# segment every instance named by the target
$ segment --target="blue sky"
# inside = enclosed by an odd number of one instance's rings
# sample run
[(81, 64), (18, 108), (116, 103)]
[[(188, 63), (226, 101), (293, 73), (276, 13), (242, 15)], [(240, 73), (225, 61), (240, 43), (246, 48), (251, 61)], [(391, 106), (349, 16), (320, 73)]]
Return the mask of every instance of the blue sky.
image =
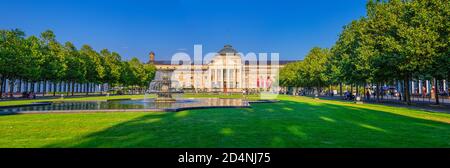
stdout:
[(137, 57), (143, 61), (147, 61), (149, 51), (155, 51), (157, 60), (169, 60), (174, 53), (181, 51), (192, 53), (194, 44), (202, 44), (205, 52), (216, 52), (226, 44), (230, 44), (240, 52), (278, 52), (282, 60), (295, 60), (302, 59), (313, 46), (332, 47), (344, 25), (365, 15), (365, 8), (366, 0), (299, 0), (295, 1), (279, 0), (227, 0), (223, 1), (189, 0), (156, 0), (152, 1), (134, 0), (38, 0), (0, 0), (1, 7), (0, 22), (0, 29), (20, 28), (28, 35), (36, 35), (47, 29), (53, 30), (60, 42), (70, 41), (79, 47), (84, 44), (89, 44), (97, 50), (107, 48), (121, 54), (124, 59), (129, 59), (133, 56)]

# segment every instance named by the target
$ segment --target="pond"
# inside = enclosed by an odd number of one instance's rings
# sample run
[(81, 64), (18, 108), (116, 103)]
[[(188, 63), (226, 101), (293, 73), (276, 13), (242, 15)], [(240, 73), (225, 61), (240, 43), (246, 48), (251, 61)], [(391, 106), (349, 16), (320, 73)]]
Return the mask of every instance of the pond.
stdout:
[(9, 114), (32, 113), (53, 113), (80, 112), (131, 112), (140, 111), (144, 112), (149, 111), (163, 111), (174, 112), (189, 109), (216, 108), (242, 108), (249, 107), (249, 103), (241, 99), (230, 99), (208, 98), (206, 99), (178, 99), (173, 102), (155, 102), (154, 99), (144, 100), (126, 100), (104, 101), (71, 101), (55, 102), (13, 107), (4, 107), (0, 108), (0, 114)]

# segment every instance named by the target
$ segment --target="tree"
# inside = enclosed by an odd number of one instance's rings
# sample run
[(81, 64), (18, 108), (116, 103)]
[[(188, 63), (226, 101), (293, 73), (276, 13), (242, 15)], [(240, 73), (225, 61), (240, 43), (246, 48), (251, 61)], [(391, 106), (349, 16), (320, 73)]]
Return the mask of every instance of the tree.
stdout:
[[(85, 64), (86, 68), (86, 88), (93, 88), (89, 86), (92, 83), (98, 83), (101, 81), (105, 74), (104, 68), (102, 64), (102, 58), (93, 48), (88, 45), (83, 45), (81, 49), (80, 50), (80, 54), (81, 54)], [(87, 90), (86, 93), (87, 94), (91, 91)]]
[(308, 80), (308, 86), (315, 86), (317, 91), (317, 94), (320, 94), (321, 88), (328, 85), (329, 83), (329, 76), (327, 73), (327, 69), (326, 65), (331, 55), (329, 49), (324, 49), (317, 47), (316, 47), (311, 50), (302, 63), (306, 69), (305, 69), (304, 73), (305, 73), (304, 77)]
[(449, 50), (450, 42), (450, 2), (447, 0), (421, 0), (419, 1), (414, 1), (411, 6), (412, 12), (411, 12), (414, 16), (412, 21), (415, 25), (416, 29), (427, 29), (421, 31), (423, 36), (427, 36), (428, 41), (424, 40), (415, 41), (415, 43), (421, 43), (416, 45), (421, 48), (421, 52), (424, 54), (428, 54), (431, 58), (431, 63), (421, 71), (424, 74), (430, 74), (430, 76), (434, 77), (434, 81), (436, 97), (436, 104), (439, 104), (438, 84), (440, 80), (449, 79), (450, 65), (450, 48)]
[(298, 77), (297, 73), (299, 70), (299, 66), (300, 62), (292, 62), (294, 63), (289, 63), (284, 66), (280, 71), (280, 84), (281, 86), (290, 87), (295, 87), (299, 86), (298, 83), (299, 79), (296, 77)]
[[(55, 94), (56, 83), (62, 81), (66, 71), (67, 67), (64, 60), (65, 59), (64, 54), (61, 53), (63, 49), (60, 43), (56, 39), (56, 35), (50, 30), (41, 33), (41, 37), (43, 48), (43, 55), (41, 60), (38, 64), (42, 65), (41, 72), (41, 77), (44, 81), (44, 86), (47, 86), (47, 81), (51, 81), (54, 86), (54, 96)], [(46, 87), (44, 87), (44, 96), (46, 92)]]
[(302, 66), (302, 62), (300, 61), (296, 62), (294, 62), (286, 64), (280, 71), (280, 86), (288, 87), (295, 87), (294, 92), (297, 92), (296, 88), (302, 86), (301, 82), (302, 78), (300, 75), (301, 74), (300, 71)]
[[(357, 93), (358, 95), (360, 93), (358, 89), (360, 85), (366, 86), (369, 83), (376, 83), (378, 88), (380, 87), (381, 83), (383, 83), (393, 76), (392, 71), (386, 71), (386, 69), (393, 69), (390, 63), (391, 63), (390, 59), (383, 58), (379, 59), (380, 57), (377, 42), (377, 33), (374, 33), (371, 20), (364, 18), (352, 22), (348, 25), (344, 27), (344, 29), (335, 45), (332, 49), (333, 56), (331, 58), (329, 62), (329, 71), (332, 77), (331, 78), (334, 83), (337, 81), (344, 81), (352, 86), (356, 83)], [(380, 94), (377, 88), (377, 98)]]
[(35, 93), (34, 83), (42, 79), (42, 74), (43, 68), (41, 68), (44, 64), (44, 59), (43, 46), (39, 39), (38, 38), (34, 36), (30, 36), (27, 40), (27, 44), (26, 45), (27, 49), (25, 51), (27, 52), (26, 55), (23, 60), (25, 66), (24, 71), (20, 76), (20, 79), (24, 79), (27, 81), (31, 81), (32, 83), (31, 91)]
[(4, 79), (5, 81), (4, 73), (5, 73), (3, 68), (1, 68), (5, 66), (3, 65), (6, 65), (6, 53), (7, 55), (6, 48), (6, 42), (7, 34), (6, 36), (7, 31), (3, 30), (0, 30), (0, 99), (2, 98), (3, 94), (3, 89)]
[[(60, 83), (60, 91), (62, 91), (62, 82), (64, 82), (64, 89), (69, 96), (70, 88), (73, 96), (76, 87), (80, 88), (78, 84), (85, 84), (85, 90), (86, 94), (93, 91), (93, 84), (108, 84), (111, 86), (120, 86), (118, 85), (137, 87), (141, 88), (147, 86), (154, 77), (156, 72), (156, 67), (152, 64), (143, 64), (136, 57), (128, 61), (122, 61), (120, 54), (104, 49), (98, 54), (90, 45), (85, 45), (79, 50), (70, 42), (66, 42), (63, 46), (58, 42), (54, 33), (50, 29), (40, 34), (40, 39), (33, 35), (25, 39), (25, 33), (17, 29), (12, 30), (0, 30), (0, 93), (4, 93), (4, 84), (7, 79), (10, 83), (10, 92), (14, 90), (15, 80), (31, 82), (31, 90), (35, 92), (34, 85), (39, 81), (38, 90), (40, 90), (41, 82), (44, 81), (44, 96), (47, 88), (47, 81), (52, 81), (53, 85), (53, 94), (56, 95), (56, 82)], [(0, 97), (4, 95), (0, 94)]]
[(305, 87), (309, 88), (312, 87), (316, 87), (316, 91), (319, 93), (322, 87), (328, 85), (330, 80), (329, 79), (328, 71), (327, 66), (328, 60), (330, 59), (331, 53), (328, 49), (324, 49), (316, 47), (317, 48), (313, 48), (303, 61), (299, 62), (290, 63), (281, 69), (280, 74), (280, 82), (281, 86), (285, 86), (288, 87), (292, 86), (297, 87)]
[(140, 60), (135, 57), (133, 57), (128, 63), (129, 65), (134, 78), (132, 78), (131, 83), (131, 85), (143, 86), (143, 80), (145, 75), (143, 74), (145, 73), (144, 68)]
[(131, 68), (129, 63), (127, 62), (121, 62), (121, 72), (120, 83), (125, 86), (129, 86), (134, 84), (135, 79), (137, 78), (133, 72)]
[(86, 74), (87, 68), (84, 63), (84, 61), (80, 54), (77, 50), (75, 46), (70, 42), (66, 42), (64, 47), (63, 50), (62, 55), (65, 59), (65, 65), (68, 67), (64, 77), (65, 81), (70, 81), (72, 84), (72, 96), (74, 93), (74, 83), (80, 83), (86, 81)]
[(142, 81), (143, 87), (148, 86), (149, 86), (150, 83), (155, 77), (157, 69), (156, 69), (155, 65), (151, 64), (145, 64), (143, 65), (144, 71), (144, 76)]
[(122, 70), (121, 61), (121, 57), (118, 53), (114, 52), (111, 53), (109, 50), (105, 49), (103, 49), (100, 53), (102, 56), (104, 60), (105, 73), (104, 82), (109, 84), (110, 86), (114, 86), (120, 82), (121, 74)]
[[(399, 79), (403, 79), (405, 85), (404, 92), (405, 101), (409, 104), (411, 103), (410, 96), (410, 87), (409, 82), (413, 77), (417, 77), (421, 74), (424, 75), (433, 64), (434, 57), (438, 55), (436, 48), (442, 46), (439, 42), (439, 31), (429, 31), (433, 26), (431, 22), (435, 23), (428, 13), (433, 10), (440, 9), (435, 6), (434, 7), (426, 8), (430, 3), (423, 1), (410, 1), (392, 0), (387, 2), (381, 1), (370, 1), (368, 8), (368, 18), (372, 20), (373, 27), (376, 31), (378, 36), (377, 40), (382, 50), (380, 50), (381, 60), (386, 60), (382, 57), (393, 57), (396, 59), (390, 59), (396, 64), (394, 71)], [(444, 1), (433, 1), (444, 3)], [(441, 22), (442, 20), (436, 21)], [(448, 10), (448, 1), (447, 8)]]
[[(10, 89), (12, 94), (13, 85), (14, 85), (13, 81), (23, 75), (26, 69), (25, 58), (27, 54), (26, 46), (25, 33), (17, 28), (13, 30), (4, 30), (0, 31), (1, 38), (0, 49), (0, 65), (1, 83), (3, 86), (7, 78), (10, 82)], [(4, 92), (3, 89), (2, 87), (2, 92)]]

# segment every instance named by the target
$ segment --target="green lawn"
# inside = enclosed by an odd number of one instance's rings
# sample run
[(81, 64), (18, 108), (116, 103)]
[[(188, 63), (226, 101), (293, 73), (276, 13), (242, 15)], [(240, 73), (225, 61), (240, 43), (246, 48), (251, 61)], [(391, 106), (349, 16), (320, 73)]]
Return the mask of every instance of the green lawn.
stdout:
[(360, 105), (345, 102), (322, 100), (315, 100), (310, 98), (281, 96), (279, 103), (267, 104), (255, 104), (249, 109), (213, 109), (184, 111), (177, 113), (102, 113), (80, 114), (43, 114), (9, 115), (0, 116), (0, 147), (445, 147), (450, 148), (450, 114), (424, 112), (424, 111), (378, 105)]

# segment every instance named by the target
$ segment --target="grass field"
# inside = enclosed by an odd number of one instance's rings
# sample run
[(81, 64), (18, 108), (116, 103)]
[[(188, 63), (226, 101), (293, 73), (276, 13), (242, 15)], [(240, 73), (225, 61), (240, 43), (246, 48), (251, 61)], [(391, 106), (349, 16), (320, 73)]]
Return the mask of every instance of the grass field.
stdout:
[(102, 113), (80, 114), (46, 114), (6, 115), (0, 116), (0, 147), (446, 147), (450, 147), (450, 114), (432, 113), (416, 110), (378, 105), (359, 105), (345, 102), (322, 100), (315, 100), (311, 98), (280, 96), (281, 102), (272, 104), (254, 104), (251, 109), (213, 109), (184, 111), (177, 113)]

